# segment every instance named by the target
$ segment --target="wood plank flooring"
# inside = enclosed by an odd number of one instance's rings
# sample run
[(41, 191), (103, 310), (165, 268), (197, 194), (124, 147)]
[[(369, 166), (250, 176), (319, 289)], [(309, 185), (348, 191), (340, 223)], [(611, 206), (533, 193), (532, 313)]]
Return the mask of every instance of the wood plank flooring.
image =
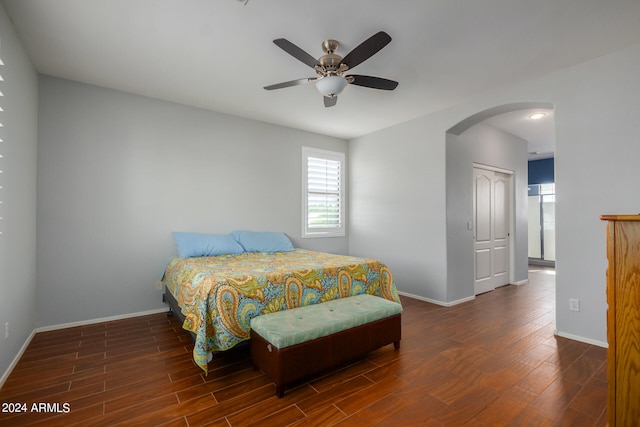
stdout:
[[(0, 401), (6, 411), (10, 403), (26, 404), (27, 413), (0, 413), (0, 426), (42, 425), (51, 426), (153, 426), (423, 426), (606, 426), (606, 349), (554, 336), (555, 277), (552, 270), (531, 271), (529, 285), (507, 286), (480, 296), (473, 301), (447, 308), (403, 297), (403, 338), (399, 352), (390, 345), (371, 353), (367, 358), (287, 388), (282, 399), (275, 397), (275, 386), (260, 372), (252, 368), (245, 348), (218, 355), (211, 363), (208, 377), (191, 360), (192, 343), (175, 319), (159, 314), (37, 334), (0, 392)], [(31, 411), (34, 403), (39, 408), (42, 412)]]

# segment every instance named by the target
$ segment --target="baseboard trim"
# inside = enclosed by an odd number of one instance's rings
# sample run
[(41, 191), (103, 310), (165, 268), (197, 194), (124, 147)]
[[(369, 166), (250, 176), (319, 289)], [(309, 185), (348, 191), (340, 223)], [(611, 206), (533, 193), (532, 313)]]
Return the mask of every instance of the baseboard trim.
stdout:
[(166, 312), (169, 310), (166, 308), (161, 308), (147, 311), (113, 316), (107, 317), (74, 322), (67, 323), (36, 328), (35, 332), (44, 332), (57, 330), (80, 326), (84, 326), (94, 324), (125, 319)]
[(589, 344), (594, 345), (599, 347), (608, 348), (608, 343), (597, 340), (595, 340), (588, 338), (555, 330), (554, 333), (557, 336)]
[(141, 312), (112, 316), (108, 317), (75, 322), (42, 327), (37, 328), (33, 330), (9, 366), (0, 379), (0, 389), (2, 387), (17, 364), (36, 334), (37, 333), (57, 330), (106, 322), (142, 316), (167, 312), (168, 308), (162, 308)]
[(473, 300), (476, 298), (473, 296), (450, 302), (445, 302), (424, 297), (404, 292), (397, 292), (403, 296), (431, 303), (445, 307), (449, 307)]
[(1, 389), (11, 373), (28, 347), (37, 331), (33, 330), (8, 367), (0, 379), (0, 389)]

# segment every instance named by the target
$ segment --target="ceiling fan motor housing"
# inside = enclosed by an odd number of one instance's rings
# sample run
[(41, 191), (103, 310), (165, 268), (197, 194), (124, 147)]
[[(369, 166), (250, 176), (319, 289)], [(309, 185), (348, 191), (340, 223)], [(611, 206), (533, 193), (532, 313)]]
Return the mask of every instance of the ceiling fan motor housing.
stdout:
[(326, 54), (320, 57), (318, 60), (320, 67), (315, 70), (322, 76), (333, 75), (339, 75), (349, 68), (344, 66), (341, 67), (341, 63), (343, 58), (335, 53), (339, 46), (339, 42), (329, 38), (322, 43), (322, 49)]

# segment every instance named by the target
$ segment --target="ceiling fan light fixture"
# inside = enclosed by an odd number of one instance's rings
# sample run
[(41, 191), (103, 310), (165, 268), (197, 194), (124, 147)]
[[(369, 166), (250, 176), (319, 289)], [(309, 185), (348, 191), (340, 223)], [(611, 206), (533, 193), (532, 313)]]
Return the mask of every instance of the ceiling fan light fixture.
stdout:
[(348, 83), (345, 78), (340, 76), (331, 75), (320, 78), (316, 81), (315, 85), (318, 91), (324, 96), (332, 98), (336, 96), (342, 92)]

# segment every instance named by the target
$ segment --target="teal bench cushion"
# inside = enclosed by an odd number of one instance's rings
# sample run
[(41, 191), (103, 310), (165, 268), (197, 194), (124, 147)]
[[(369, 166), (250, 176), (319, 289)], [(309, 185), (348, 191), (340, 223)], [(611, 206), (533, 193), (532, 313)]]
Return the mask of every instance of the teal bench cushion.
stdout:
[(337, 299), (326, 302), (258, 316), (251, 319), (251, 328), (266, 340), (279, 349), (315, 339), (401, 313), (402, 309), (401, 304), (378, 297), (365, 294), (350, 297)]

